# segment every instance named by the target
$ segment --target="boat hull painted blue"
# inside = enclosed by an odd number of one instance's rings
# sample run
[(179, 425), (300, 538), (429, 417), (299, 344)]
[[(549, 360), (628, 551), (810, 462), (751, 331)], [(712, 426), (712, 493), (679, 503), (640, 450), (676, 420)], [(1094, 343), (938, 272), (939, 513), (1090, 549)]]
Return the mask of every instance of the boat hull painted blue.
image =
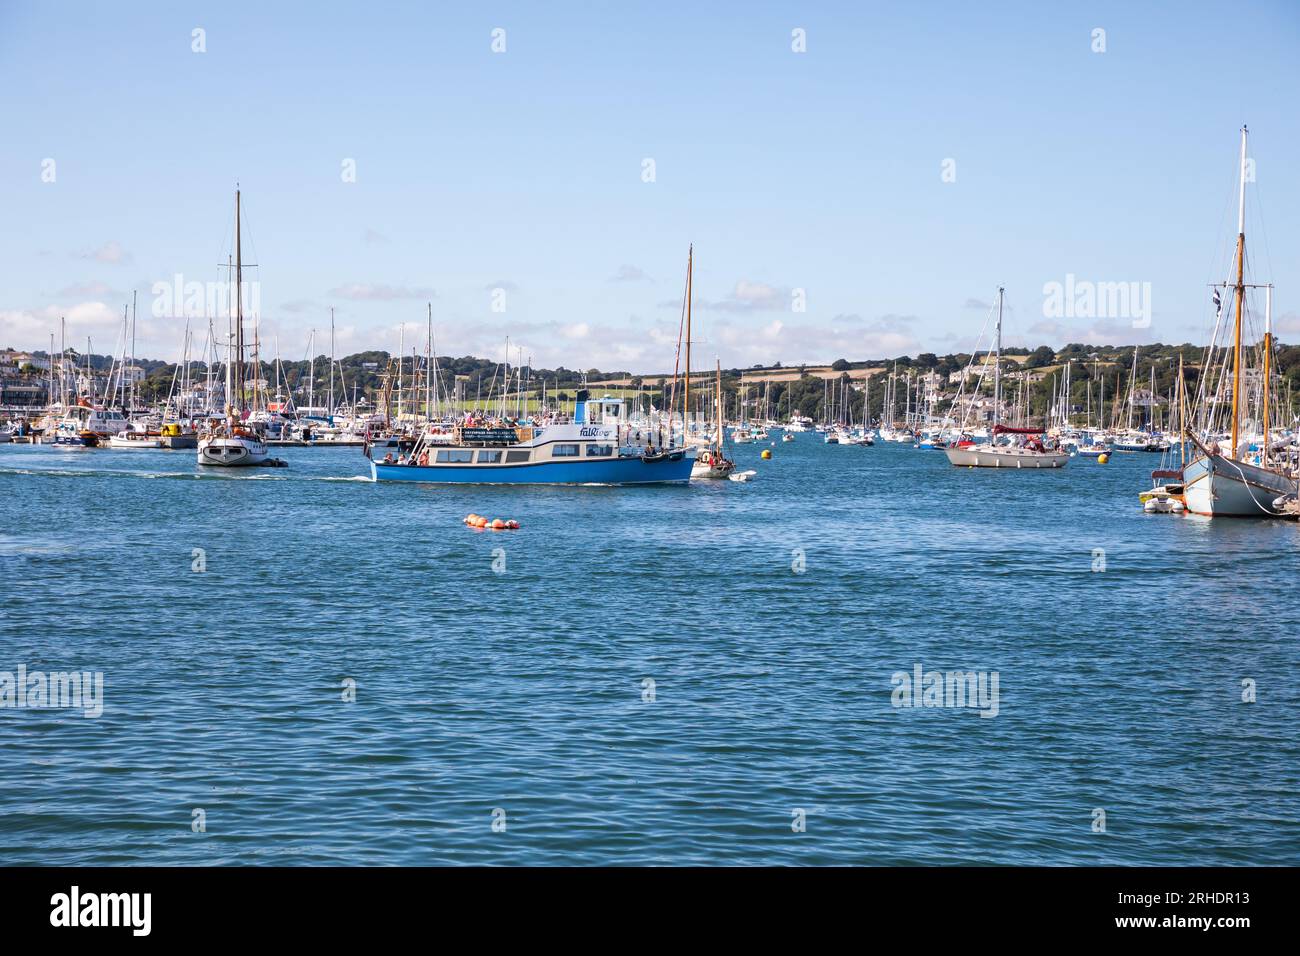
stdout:
[(551, 461), (532, 464), (479, 466), (475, 465), (407, 466), (371, 461), (372, 478), (377, 481), (399, 481), (433, 483), (532, 484), (609, 484), (684, 483), (689, 481), (693, 464), (693, 456), (684, 455), (678, 460), (645, 461), (637, 457), (571, 461)]

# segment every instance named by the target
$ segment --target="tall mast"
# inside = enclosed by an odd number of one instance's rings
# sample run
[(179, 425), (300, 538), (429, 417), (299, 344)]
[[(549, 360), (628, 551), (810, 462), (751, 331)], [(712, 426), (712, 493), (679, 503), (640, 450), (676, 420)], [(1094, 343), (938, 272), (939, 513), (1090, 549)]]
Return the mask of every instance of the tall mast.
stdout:
[(1155, 425), (1154, 417), (1156, 409), (1155, 376), (1155, 365), (1153, 359), (1150, 371), (1150, 384), (1147, 410), (1148, 428), (1149, 431), (1154, 431)]
[(1126, 426), (1130, 431), (1133, 427), (1133, 418), (1135, 406), (1135, 393), (1138, 358), (1138, 347), (1135, 345), (1133, 361), (1130, 377), (1128, 400), (1128, 416)]
[(683, 445), (687, 442), (689, 430), (690, 390), (691, 322), (691, 300), (693, 296), (692, 282), (693, 260), (693, 243), (688, 250), (688, 263), (686, 319), (685, 364), (685, 375), (683, 399)]
[(996, 327), (995, 365), (994, 374), (994, 389), (993, 422), (995, 428), (999, 422), (1000, 391), (1000, 362), (1002, 338), (1002, 327), (1004, 287), (999, 287), (998, 294), (998, 313)]
[(315, 330), (313, 329), (310, 334), (308, 351), (309, 355), (309, 366), (307, 379), (308, 383), (308, 408), (314, 408), (314, 344)]
[(129, 372), (131, 384), (131, 399), (127, 414), (128, 418), (138, 403), (138, 387), (135, 348), (136, 326), (136, 313), (137, 291), (133, 289), (133, 295), (131, 319), (131, 366)]
[(331, 343), (330, 360), (329, 387), (329, 402), (328, 415), (331, 421), (335, 413), (334, 380), (333, 382), (335, 359), (335, 329), (334, 308), (331, 306), (331, 322), (330, 339)]
[[(228, 309), (227, 356), (225, 375), (225, 395), (226, 415), (228, 420), (233, 416), (234, 389), (234, 343), (233, 316)], [(228, 273), (233, 270), (233, 266), (228, 255)]]
[(1269, 419), (1271, 411), (1270, 406), (1271, 366), (1271, 300), (1272, 284), (1265, 285), (1265, 335), (1263, 361), (1262, 403), (1263, 439), (1262, 463), (1267, 465), (1270, 448), (1270, 434)]
[(715, 454), (720, 457), (722, 452), (723, 436), (722, 388), (721, 383), (720, 359), (716, 359), (716, 396), (715, 405), (716, 421)]
[(1239, 422), (1241, 403), (1242, 331), (1242, 317), (1244, 293), (1244, 248), (1245, 244), (1244, 221), (1244, 199), (1246, 171), (1247, 128), (1243, 126), (1241, 132), (1239, 183), (1239, 213), (1238, 222), (1236, 300), (1234, 330), (1234, 362), (1232, 388), (1233, 395), (1230, 454), (1234, 458), (1238, 457)]
[(1177, 388), (1178, 418), (1179, 427), (1178, 436), (1180, 455), (1180, 469), (1186, 466), (1186, 435), (1187, 427), (1186, 418), (1183, 356), (1180, 350), (1179, 359), (1179, 367)]
[(242, 404), (244, 371), (243, 367), (244, 349), (243, 339), (242, 284), (241, 214), (240, 205), (240, 191), (237, 186), (236, 197), (236, 232), (235, 239), (236, 261), (235, 273), (236, 287), (236, 367), (234, 375), (235, 395), (234, 412), (242, 419)]

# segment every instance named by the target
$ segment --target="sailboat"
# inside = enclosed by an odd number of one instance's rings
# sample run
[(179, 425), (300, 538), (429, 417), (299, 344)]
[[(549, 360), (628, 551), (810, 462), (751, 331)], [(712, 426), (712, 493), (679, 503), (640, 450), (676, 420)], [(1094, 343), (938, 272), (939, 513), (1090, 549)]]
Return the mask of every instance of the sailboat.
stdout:
[[(1300, 495), (1300, 483), (1285, 462), (1273, 460), (1270, 433), (1270, 420), (1277, 410), (1271, 399), (1273, 370), (1271, 319), (1271, 285), (1265, 285), (1265, 326), (1259, 367), (1246, 370), (1243, 343), (1244, 301), (1247, 288), (1261, 288), (1245, 283), (1245, 187), (1247, 179), (1247, 128), (1243, 126), (1240, 139), (1239, 210), (1234, 283), (1223, 282), (1213, 293), (1219, 316), (1223, 310), (1219, 289), (1232, 290), (1234, 311), (1231, 368), (1229, 427), (1226, 449), (1215, 438), (1214, 413), (1222, 403), (1217, 395), (1202, 390), (1202, 427), (1196, 430), (1184, 423), (1184, 434), (1196, 449), (1192, 459), (1182, 470), (1184, 500), (1190, 512), (1207, 516), (1265, 517), (1290, 513)], [(1244, 429), (1249, 426), (1249, 372), (1259, 379), (1258, 425), (1262, 430), (1262, 442), (1253, 454)], [(1205, 364), (1210, 372), (1220, 325), (1217, 319)], [(1222, 369), (1226, 372), (1228, 347), (1225, 343)], [(1202, 389), (1211, 378), (1209, 374), (1202, 377)]]
[[(1058, 447), (1049, 446), (1043, 429), (1011, 427), (1000, 424), (1001, 387), (1000, 376), (1002, 319), (1003, 314), (1004, 288), (999, 287), (998, 296), (994, 374), (993, 419), (990, 442), (978, 444), (969, 441), (959, 441), (944, 449), (950, 463), (957, 466), (1032, 469), (1064, 467), (1069, 459), (1068, 453)], [(1021, 444), (998, 443), (999, 435), (1019, 435), (1030, 436)]]
[(228, 359), (226, 363), (225, 418), (214, 420), (209, 428), (199, 438), (197, 456), (198, 464), (224, 467), (261, 465), (268, 461), (267, 446), (261, 437), (244, 424), (244, 340), (242, 294), (241, 195), (236, 189), (234, 326), (230, 334)]
[(735, 469), (735, 463), (724, 456), (722, 451), (723, 437), (722, 394), (720, 364), (718, 359), (717, 366), (716, 393), (715, 398), (716, 422), (713, 441), (708, 448), (702, 450), (697, 454), (691, 475), (692, 479), (726, 479)]

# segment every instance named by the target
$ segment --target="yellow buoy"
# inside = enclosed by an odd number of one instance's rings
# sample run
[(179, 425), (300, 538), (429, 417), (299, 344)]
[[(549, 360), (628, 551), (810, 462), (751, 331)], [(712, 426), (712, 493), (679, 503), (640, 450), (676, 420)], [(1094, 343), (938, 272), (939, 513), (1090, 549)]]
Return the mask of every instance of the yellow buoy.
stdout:
[(1106, 464), (1109, 459), (1109, 455), (1105, 453), (1098, 455), (1097, 460), (1099, 464)]
[(772, 454), (770, 449), (764, 449), (761, 454), (761, 458), (765, 460), (772, 458)]

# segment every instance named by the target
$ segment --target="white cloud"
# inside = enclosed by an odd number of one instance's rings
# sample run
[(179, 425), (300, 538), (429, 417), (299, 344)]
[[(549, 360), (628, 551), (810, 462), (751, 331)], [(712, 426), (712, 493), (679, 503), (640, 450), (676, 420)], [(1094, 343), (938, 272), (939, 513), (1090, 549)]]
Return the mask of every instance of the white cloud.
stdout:
[[(967, 298), (963, 306), (964, 309), (975, 310), (985, 312), (990, 311), (993, 307), (993, 303), (977, 298)], [(1014, 311), (1014, 307), (1004, 301), (1003, 308), (1004, 313), (1010, 313)]]
[(1130, 322), (1126, 322), (1101, 319), (1082, 324), (1072, 325), (1055, 320), (1044, 319), (1029, 326), (1027, 332), (1029, 337), (1024, 344), (1047, 344), (1059, 347), (1069, 343), (1077, 343), (1087, 345), (1104, 345), (1147, 344), (1157, 341), (1155, 335), (1158, 330), (1153, 327), (1136, 327)]
[(65, 288), (58, 293), (58, 298), (74, 298), (93, 297), (101, 299), (121, 296), (102, 281), (93, 280), (88, 282), (76, 283)]
[(107, 264), (121, 264), (131, 261), (131, 255), (115, 240), (110, 240), (95, 250), (81, 254), (81, 258), (88, 259)]
[(1300, 312), (1290, 311), (1276, 317), (1273, 322), (1273, 328), (1275, 335), (1290, 334), (1300, 333)]
[(791, 324), (776, 319), (757, 330), (748, 323), (725, 320), (714, 323), (713, 336), (724, 365), (738, 367), (779, 362), (788, 365), (826, 363), (842, 357), (851, 359), (888, 358), (920, 351), (920, 343), (913, 331), (915, 316), (884, 315), (868, 322), (857, 315), (838, 315), (828, 323)]
[(737, 313), (745, 313), (757, 311), (784, 311), (789, 309), (791, 300), (789, 292), (762, 282), (742, 279), (737, 282), (733, 291), (724, 299), (712, 302), (701, 301), (696, 304), (698, 308), (717, 311)]
[(61, 319), (66, 320), (66, 342), (69, 348), (84, 350), (87, 336), (91, 337), (95, 351), (103, 353), (112, 349), (122, 324), (122, 313), (102, 302), (86, 301), (64, 308), (50, 306), (37, 310), (0, 310), (0, 342), (12, 347), (32, 349), (49, 348), (51, 332), (55, 335), (56, 349), (61, 332)]
[(622, 264), (615, 274), (609, 281), (619, 283), (645, 281), (653, 281), (650, 276), (637, 266), (629, 264)]
[(356, 301), (389, 301), (407, 299), (430, 299), (436, 297), (433, 288), (424, 287), (389, 286), (384, 284), (352, 283), (329, 290), (329, 295), (340, 298)]

